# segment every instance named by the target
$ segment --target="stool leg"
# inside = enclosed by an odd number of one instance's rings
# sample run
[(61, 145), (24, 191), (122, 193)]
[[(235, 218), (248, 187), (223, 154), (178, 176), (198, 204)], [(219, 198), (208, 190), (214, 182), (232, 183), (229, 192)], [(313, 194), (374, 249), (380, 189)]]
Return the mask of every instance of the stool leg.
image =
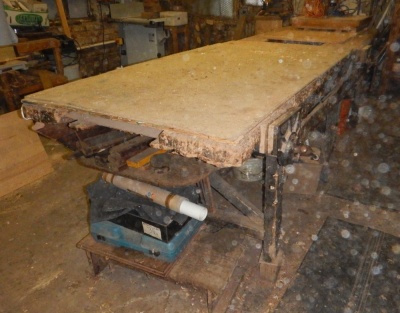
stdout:
[(90, 265), (91, 264), (92, 265), (94, 274), (95, 276), (99, 274), (108, 264), (108, 262), (105, 258), (91, 252), (86, 251), (86, 254)]

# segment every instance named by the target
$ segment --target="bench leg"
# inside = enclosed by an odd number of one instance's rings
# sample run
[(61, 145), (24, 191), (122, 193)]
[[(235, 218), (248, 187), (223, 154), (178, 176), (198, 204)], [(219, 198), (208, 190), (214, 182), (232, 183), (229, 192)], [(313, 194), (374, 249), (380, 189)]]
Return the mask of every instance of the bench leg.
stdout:
[(283, 178), (282, 167), (279, 165), (276, 157), (267, 155), (265, 165), (265, 185), (263, 210), (264, 212), (264, 230), (263, 251), (260, 263), (260, 268), (262, 276), (272, 281), (276, 280), (280, 267), (283, 256), (279, 252), (279, 237), (281, 232), (282, 212), (282, 198)]

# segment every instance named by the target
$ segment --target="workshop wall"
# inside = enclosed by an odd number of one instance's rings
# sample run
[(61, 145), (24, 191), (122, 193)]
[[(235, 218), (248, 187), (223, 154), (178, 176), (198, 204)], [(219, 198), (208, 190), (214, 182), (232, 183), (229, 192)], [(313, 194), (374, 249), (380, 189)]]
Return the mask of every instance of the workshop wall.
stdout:
[[(121, 62), (120, 60), (119, 47), (114, 43), (108, 43), (118, 38), (118, 24), (107, 22), (107, 17), (108, 11), (106, 6), (100, 4), (94, 0), (90, 0), (88, 8), (89, 12), (89, 18), (85, 19), (69, 19), (69, 25), (71, 33), (78, 51), (78, 56), (77, 61), (79, 65), (79, 69), (80, 77), (84, 78), (112, 70), (120, 66)], [(50, 28), (53, 33), (62, 34), (63, 32), (61, 25), (55, 25)], [(105, 45), (102, 44), (104, 41)]]
[[(118, 46), (114, 43), (110, 44), (102, 45), (103, 42), (108, 42), (118, 38), (118, 25), (108, 21), (108, 6), (100, 3), (96, 0), (89, 0), (88, 7), (88, 18), (84, 19), (69, 19), (69, 25), (72, 36), (79, 50), (78, 54), (79, 72), (82, 78), (96, 75), (108, 71), (112, 70), (120, 66), (121, 60)], [(231, 16), (214, 15), (206, 14), (209, 11), (204, 11), (204, 4), (206, 2), (205, 8), (209, 8), (214, 0), (203, 1), (189, 0), (181, 1), (160, 1), (161, 5), (157, 6), (158, 9), (173, 9), (178, 4), (182, 10), (188, 11), (189, 15), (189, 22), (190, 34), (189, 45), (191, 49), (212, 44), (224, 42), (254, 35), (255, 27), (255, 21), (254, 17), (255, 13), (250, 10), (246, 11), (246, 7), (240, 6), (240, 1), (236, 0), (231, 0)], [(62, 26), (58, 24), (52, 26), (52, 32), (59, 34), (63, 34)], [(202, 3), (200, 10), (197, 2)], [(240, 20), (242, 15), (242, 23)]]
[(71, 31), (72, 35), (75, 40), (79, 50), (79, 64), (81, 77), (88, 77), (112, 70), (120, 66), (120, 55), (118, 46), (114, 43), (102, 45), (101, 43), (115, 40), (118, 36), (118, 29), (117, 24), (113, 23), (94, 21), (89, 22), (85, 22), (80, 25), (71, 25)]
[(191, 37), (190, 46), (192, 49), (197, 47), (234, 40), (236, 35), (242, 38), (254, 35), (255, 24), (255, 20), (252, 18), (247, 19), (242, 30), (238, 29), (238, 19), (227, 19), (216, 17), (191, 14), (189, 24)]
[[(254, 13), (250, 11), (248, 7), (241, 5), (241, 1), (235, 0), (229, 1), (225, 1), (223, 6), (216, 0), (208, 0), (204, 1), (196, 0), (183, 0), (181, 1), (172, 1), (172, 3), (177, 2), (189, 13), (189, 24), (191, 37), (190, 40), (190, 47), (195, 48), (207, 45), (229, 41), (254, 35), (255, 24)], [(240, 16), (244, 19), (243, 23), (240, 22)]]

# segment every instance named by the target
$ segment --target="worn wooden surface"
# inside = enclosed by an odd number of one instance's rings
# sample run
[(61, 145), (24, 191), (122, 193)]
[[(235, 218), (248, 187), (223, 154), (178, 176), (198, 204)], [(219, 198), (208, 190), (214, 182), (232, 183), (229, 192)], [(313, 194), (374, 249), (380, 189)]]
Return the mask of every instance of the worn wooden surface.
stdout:
[[(216, 295), (221, 294), (229, 281), (237, 265), (238, 260), (242, 255), (248, 242), (248, 239), (241, 230), (235, 229), (224, 228), (218, 231), (218, 237), (212, 232), (201, 231), (185, 250), (170, 272), (168, 277), (180, 283), (193, 285), (209, 291)], [(258, 249), (259, 253), (262, 250)]]
[[(147, 256), (140, 252), (131, 249), (127, 249), (120, 247), (116, 247), (109, 245), (100, 243), (94, 240), (90, 233), (77, 243), (77, 247), (84, 250), (89, 253), (92, 253), (98, 256), (115, 262), (120, 265), (130, 268), (144, 271), (157, 276), (165, 277), (172, 268), (174, 263), (169, 263)], [(89, 263), (94, 261), (89, 259)], [(91, 265), (96, 266), (96, 263)], [(95, 267), (94, 270), (96, 272)]]
[(138, 64), (27, 96), (24, 101), (25, 105), (30, 104), (37, 104), (45, 110), (60, 108), (56, 113), (77, 112), (112, 120), (135, 126), (148, 127), (161, 130), (161, 134), (153, 144), (154, 147), (168, 150), (172, 149), (187, 157), (197, 157), (209, 163), (219, 166), (238, 166), (249, 157), (255, 145), (260, 139), (260, 127), (268, 125), (289, 109), (300, 105), (296, 100), (297, 93), (311, 94), (313, 90), (312, 84), (325, 76), (326, 72), (348, 55), (354, 46), (346, 43), (338, 45), (328, 44), (320, 46), (297, 45), (277, 43), (261, 42), (257, 40), (239, 40), (205, 47)]
[(37, 134), (28, 129), (32, 122), (26, 121), (19, 117), (16, 111), (0, 116), (0, 153), (1, 157), (0, 168), (0, 197), (7, 194), (44, 176), (52, 172), (53, 169), (41, 142)]
[(260, 250), (257, 245), (261, 243), (256, 240), (249, 237), (245, 237), (241, 247), (242, 251), (240, 258), (238, 258), (235, 268), (232, 274), (224, 288), (212, 303), (210, 308), (212, 313), (223, 313), (227, 312), (227, 308), (236, 307), (234, 306), (235, 300), (234, 298), (237, 293), (240, 287), (244, 282), (246, 273), (248, 273), (254, 267), (258, 266), (258, 259), (260, 255)]

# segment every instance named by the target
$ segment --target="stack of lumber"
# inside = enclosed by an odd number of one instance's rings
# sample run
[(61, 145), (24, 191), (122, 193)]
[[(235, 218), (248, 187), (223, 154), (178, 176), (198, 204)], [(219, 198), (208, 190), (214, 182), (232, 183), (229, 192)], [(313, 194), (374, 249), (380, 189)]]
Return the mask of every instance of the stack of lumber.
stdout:
[(51, 164), (40, 140), (37, 134), (29, 128), (32, 122), (26, 121), (19, 117), (17, 111), (0, 115), (0, 152), (1, 156), (0, 169), (0, 197), (5, 195), (21, 187), (37, 180), (53, 171)]

